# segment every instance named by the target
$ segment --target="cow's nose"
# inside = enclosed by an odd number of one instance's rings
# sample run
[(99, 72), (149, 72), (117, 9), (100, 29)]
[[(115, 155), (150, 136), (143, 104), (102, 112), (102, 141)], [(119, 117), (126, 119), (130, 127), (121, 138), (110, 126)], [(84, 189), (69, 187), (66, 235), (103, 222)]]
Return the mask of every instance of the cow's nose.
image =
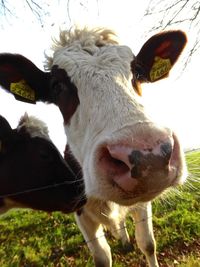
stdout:
[(120, 162), (124, 163), (131, 172), (131, 176), (134, 178), (142, 178), (148, 175), (151, 171), (157, 171), (166, 169), (167, 171), (173, 149), (173, 145), (170, 139), (169, 141), (160, 142), (155, 146), (151, 148), (145, 149), (134, 149), (133, 147), (121, 145), (108, 145), (107, 148), (111, 158)]

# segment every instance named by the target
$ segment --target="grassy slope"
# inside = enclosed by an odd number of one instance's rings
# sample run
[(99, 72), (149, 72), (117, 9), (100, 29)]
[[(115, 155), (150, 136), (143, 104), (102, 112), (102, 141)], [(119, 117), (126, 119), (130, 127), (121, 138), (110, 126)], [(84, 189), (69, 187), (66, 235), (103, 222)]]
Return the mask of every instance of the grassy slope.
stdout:
[[(75, 223), (72, 215), (63, 215), (58, 212), (51, 214), (26, 210), (13, 210), (1, 217), (0, 222), (0, 267), (29, 266), (42, 266), (56, 267), (67, 266), (88, 267), (93, 266), (91, 257), (89, 253), (86, 245)], [(161, 267), (171, 267), (175, 266), (184, 267), (200, 267), (200, 187), (200, 152), (194, 152), (186, 155), (190, 173), (190, 182), (178, 193), (171, 193), (162, 200), (157, 201), (153, 204), (154, 214), (153, 218), (155, 234), (158, 246), (158, 256)], [(129, 217), (127, 220), (128, 229), (134, 246), (134, 251), (128, 254), (124, 253), (121, 244), (117, 241), (109, 237), (108, 240), (112, 247), (113, 255), (114, 267), (135, 266), (145, 266), (144, 256), (140, 252), (134, 242), (134, 226)]]

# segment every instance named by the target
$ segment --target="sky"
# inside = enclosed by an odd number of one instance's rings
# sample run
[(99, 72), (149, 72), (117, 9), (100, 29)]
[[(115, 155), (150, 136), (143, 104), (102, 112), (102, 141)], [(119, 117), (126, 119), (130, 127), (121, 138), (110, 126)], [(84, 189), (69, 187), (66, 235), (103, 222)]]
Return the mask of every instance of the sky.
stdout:
[[(148, 0), (138, 1), (136, 7), (132, 0), (125, 0), (121, 1), (107, 0), (95, 1), (91, 0), (83, 1), (74, 0), (69, 2), (69, 6), (70, 14), (68, 14), (65, 1), (60, 0), (60, 5), (57, 5), (57, 1), (47, 1), (49, 14), (44, 17), (44, 23), (43, 28), (37, 21), (31, 13), (17, 2), (18, 5), (16, 9), (17, 13), (20, 14), (19, 18), (9, 17), (3, 21), (3, 27), (0, 28), (1, 39), (0, 46), (0, 53), (4, 52), (19, 53), (27, 57), (43, 70), (44, 60), (44, 51), (48, 52), (51, 45), (51, 38), (57, 35), (60, 27), (68, 27), (75, 24), (81, 25), (100, 26), (105, 26), (114, 29), (119, 35), (122, 44), (129, 45), (136, 55), (148, 36), (144, 37), (144, 32), (148, 32), (149, 23), (147, 26), (142, 18), (144, 13), (144, 6), (148, 4)], [(143, 96), (142, 100), (147, 111), (151, 115), (153, 119), (164, 125), (168, 126), (175, 130), (179, 136), (185, 150), (200, 147), (200, 125), (199, 121), (200, 107), (199, 103), (200, 93), (197, 82), (199, 75), (199, 71), (200, 51), (193, 58), (191, 63), (185, 71), (181, 73), (182, 62), (178, 63), (172, 70), (169, 78), (152, 84), (147, 84), (143, 86)], [(49, 128), (51, 138), (62, 153), (66, 143), (66, 137), (64, 133), (62, 116), (59, 110), (56, 106), (39, 103), (35, 105), (27, 104), (15, 100), (13, 96), (0, 89), (0, 114), (6, 117), (13, 128), (15, 128), (21, 116), (26, 112), (30, 115), (34, 115), (46, 122)], [(192, 37), (188, 32), (189, 43)], [(150, 23), (157, 23), (153, 21)]]

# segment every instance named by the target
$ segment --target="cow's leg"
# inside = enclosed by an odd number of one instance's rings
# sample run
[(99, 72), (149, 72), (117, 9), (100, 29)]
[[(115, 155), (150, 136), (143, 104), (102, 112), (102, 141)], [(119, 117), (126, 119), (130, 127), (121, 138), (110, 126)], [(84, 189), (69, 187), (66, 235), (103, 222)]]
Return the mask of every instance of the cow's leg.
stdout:
[(76, 217), (76, 221), (80, 229), (89, 248), (93, 256), (95, 264), (95, 267), (111, 267), (112, 265), (112, 260), (110, 247), (107, 242), (104, 233), (102, 225), (98, 222), (93, 219), (91, 214), (87, 213), (87, 208), (84, 208), (81, 214), (74, 216)]
[(156, 256), (156, 243), (154, 238), (152, 220), (152, 211), (151, 202), (146, 202), (148, 203), (141, 204), (138, 208), (134, 209), (132, 214), (135, 221), (135, 235), (138, 246), (145, 255), (147, 260), (150, 267), (159, 267), (158, 262)]
[(133, 247), (131, 243), (130, 244), (130, 240), (128, 232), (126, 228), (126, 225), (125, 218), (121, 218), (119, 221), (117, 217), (116, 220), (110, 220), (110, 226), (108, 228), (112, 234), (116, 239), (121, 240), (123, 246), (125, 251), (128, 252), (132, 251)]
[(110, 231), (113, 236), (114, 237), (122, 242), (122, 244), (124, 248), (127, 252), (132, 250), (132, 246), (130, 242), (130, 240), (126, 227), (126, 216), (127, 212), (124, 212), (124, 206), (122, 209), (119, 205), (115, 204), (116, 205), (112, 204), (112, 207), (104, 218), (101, 217), (101, 221), (106, 227), (106, 229)]

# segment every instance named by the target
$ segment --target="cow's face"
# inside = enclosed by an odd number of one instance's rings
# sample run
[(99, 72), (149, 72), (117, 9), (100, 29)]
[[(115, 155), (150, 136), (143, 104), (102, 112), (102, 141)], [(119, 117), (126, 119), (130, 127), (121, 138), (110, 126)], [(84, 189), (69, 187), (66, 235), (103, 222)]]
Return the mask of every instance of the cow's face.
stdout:
[[(62, 38), (62, 44), (56, 48), (50, 66), (52, 74), (44, 74), (43, 83), (50, 87), (47, 94), (41, 96), (41, 90), (37, 91), (38, 99), (46, 100), (57, 104), (63, 115), (68, 142), (74, 155), (82, 166), (87, 196), (97, 197), (106, 200), (110, 200), (127, 205), (152, 199), (168, 187), (183, 182), (185, 178), (185, 163), (182, 151), (177, 137), (170, 129), (157, 125), (149, 119), (143, 107), (139, 102), (141, 91), (140, 83), (145, 82), (154, 82), (168, 75), (170, 69), (176, 61), (184, 46), (186, 41), (185, 35), (181, 31), (169, 32), (154, 36), (145, 43), (138, 55), (134, 56), (129, 48), (125, 46), (120, 46), (108, 38), (108, 31), (96, 31), (88, 32), (84, 31), (73, 34), (63, 33)], [(29, 82), (31, 88), (35, 87)], [(3, 80), (2, 85), (6, 86)]]

